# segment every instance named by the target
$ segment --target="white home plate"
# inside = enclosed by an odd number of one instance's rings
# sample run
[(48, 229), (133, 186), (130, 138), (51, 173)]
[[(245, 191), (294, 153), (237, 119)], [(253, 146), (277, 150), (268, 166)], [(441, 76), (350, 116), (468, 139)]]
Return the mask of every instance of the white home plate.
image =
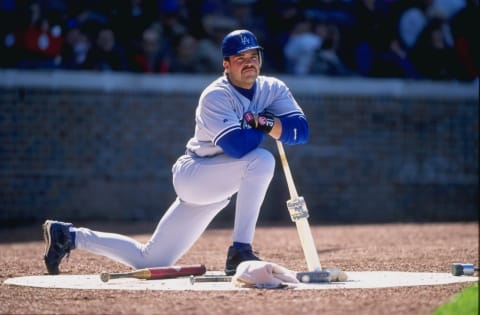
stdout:
[[(133, 290), (213, 290), (217, 291), (226, 290), (246, 290), (244, 289), (235, 287), (231, 282), (198, 282), (193, 285), (188, 277), (172, 279), (154, 280), (141, 280), (128, 278), (120, 279), (113, 279), (108, 282), (102, 282), (99, 275), (39, 275), (37, 276), (26, 276), (7, 279), (3, 284), (10, 285), (49, 288), (78, 289)], [(340, 289), (373, 288), (380, 288), (406, 286), (437, 285), (465, 282), (472, 282), (479, 281), (479, 277), (467, 276), (454, 276), (449, 273), (398, 272), (382, 271), (374, 272), (347, 272), (349, 279), (345, 282), (320, 283), (314, 284), (297, 284), (291, 285), (288, 287), (295, 290)], [(206, 274), (214, 274), (210, 272)]]

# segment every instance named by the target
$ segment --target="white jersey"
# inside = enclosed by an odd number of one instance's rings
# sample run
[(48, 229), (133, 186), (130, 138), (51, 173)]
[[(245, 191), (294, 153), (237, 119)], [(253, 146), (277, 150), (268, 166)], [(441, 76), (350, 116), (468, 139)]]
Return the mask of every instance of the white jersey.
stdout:
[(199, 99), (199, 103), (196, 110), (195, 118), (196, 124), (194, 137), (189, 140), (186, 146), (188, 150), (201, 157), (218, 155), (223, 152), (222, 148), (216, 144), (224, 136), (235, 129), (250, 128), (247, 124), (243, 124), (243, 117), (245, 112), (249, 111), (255, 114), (265, 111), (267, 111), (278, 117), (304, 114), (284, 82), (273, 77), (263, 76), (258, 76), (256, 80), (256, 89), (251, 101), (240, 93), (236, 88), (231, 85), (226, 76), (221, 76), (213, 82), (204, 90)]

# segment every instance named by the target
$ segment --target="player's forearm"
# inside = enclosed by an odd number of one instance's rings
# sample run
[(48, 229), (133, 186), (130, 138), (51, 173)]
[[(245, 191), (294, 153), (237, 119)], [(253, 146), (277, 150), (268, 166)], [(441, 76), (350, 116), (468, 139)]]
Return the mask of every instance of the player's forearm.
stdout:
[(297, 116), (284, 117), (280, 119), (282, 128), (281, 129), (281, 133), (278, 139), (283, 143), (291, 145), (307, 143), (309, 136), (309, 128), (308, 123), (305, 116), (301, 115)]
[(274, 124), (272, 130), (267, 134), (273, 138), (277, 140), (279, 139), (282, 133), (282, 124), (280, 119), (276, 117), (274, 119)]
[(253, 128), (263, 131), (274, 139), (279, 140), (283, 143), (292, 145), (306, 143), (309, 136), (309, 129), (307, 121), (304, 115), (300, 115), (278, 118), (267, 112), (263, 112), (258, 114), (254, 114), (250, 112), (246, 112), (244, 115), (245, 122)]
[(264, 137), (264, 133), (255, 129), (244, 129), (242, 130), (239, 129), (231, 131), (218, 140), (217, 144), (221, 147), (226, 154), (234, 158), (239, 158), (243, 156), (258, 147), (262, 141)]

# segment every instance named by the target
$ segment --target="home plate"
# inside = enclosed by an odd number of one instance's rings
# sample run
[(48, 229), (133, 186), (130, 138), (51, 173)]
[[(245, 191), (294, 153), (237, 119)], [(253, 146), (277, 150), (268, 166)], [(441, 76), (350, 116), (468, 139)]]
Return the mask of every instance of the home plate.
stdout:
[[(115, 290), (160, 290), (179, 291), (179, 290), (204, 291), (249, 290), (245, 288), (239, 288), (235, 286), (230, 282), (199, 282), (192, 284), (190, 277), (184, 277), (172, 279), (152, 280), (142, 280), (130, 278), (113, 279), (108, 282), (102, 282), (99, 275), (39, 275), (9, 278), (3, 284), (10, 285), (47, 288), (76, 289)], [(375, 271), (371, 272), (347, 272), (348, 280), (344, 282), (316, 283), (316, 284), (309, 283), (289, 284), (287, 288), (297, 290), (348, 289), (367, 288), (379, 288), (413, 286), (432, 285), (440, 285), (464, 282), (478, 282), (480, 278), (471, 276), (454, 276), (448, 273), (404, 272), (380, 271)], [(207, 272), (212, 275), (219, 273), (217, 272)]]

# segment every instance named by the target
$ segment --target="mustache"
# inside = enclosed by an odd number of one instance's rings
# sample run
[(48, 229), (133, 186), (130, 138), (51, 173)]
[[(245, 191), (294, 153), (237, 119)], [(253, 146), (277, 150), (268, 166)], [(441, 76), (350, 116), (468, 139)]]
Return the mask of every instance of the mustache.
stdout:
[(253, 66), (247, 66), (243, 68), (242, 71), (249, 70), (247, 69), (252, 69), (257, 70), (257, 68)]

